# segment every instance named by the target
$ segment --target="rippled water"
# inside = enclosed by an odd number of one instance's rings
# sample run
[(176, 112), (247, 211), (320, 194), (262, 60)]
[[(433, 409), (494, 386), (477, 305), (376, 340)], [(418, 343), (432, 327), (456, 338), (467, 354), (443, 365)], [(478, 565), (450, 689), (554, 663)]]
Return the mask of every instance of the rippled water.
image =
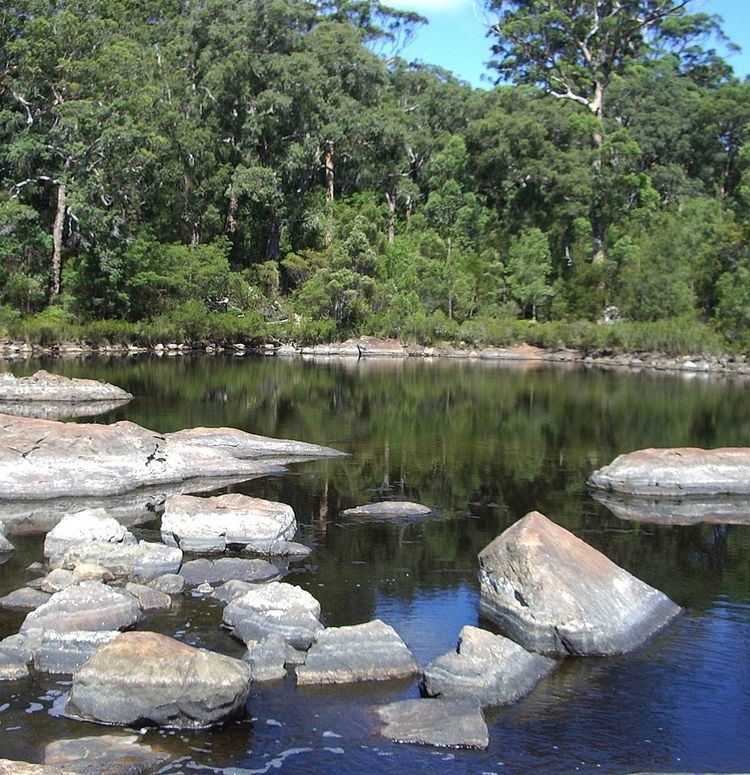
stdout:
[[(533, 772), (742, 771), (750, 764), (750, 527), (715, 525), (670, 526), (619, 520), (584, 492), (586, 476), (619, 453), (643, 447), (750, 445), (750, 384), (722, 379), (592, 371), (557, 366), (374, 361), (337, 363), (190, 357), (169, 359), (50, 362), (42, 365), (66, 374), (101, 377), (136, 394), (134, 402), (97, 419), (106, 422), (126, 418), (162, 432), (197, 425), (229, 425), (254, 432), (326, 444), (351, 453), (348, 458), (298, 466), (286, 476), (252, 481), (233, 489), (290, 503), (297, 513), (303, 539), (316, 550), (308, 559), (292, 565), (288, 580), (306, 588), (320, 600), (326, 625), (353, 624), (380, 617), (395, 627), (423, 664), (454, 647), (462, 625), (478, 623), (477, 553), (500, 532), (531, 509), (540, 510), (685, 607), (686, 613), (642, 649), (623, 657), (570, 661), (519, 704), (487, 713), (491, 742), (486, 752), (446, 751), (388, 743), (376, 736), (373, 706), (419, 694), (416, 681), (296, 689), (293, 679), (253, 686), (245, 719), (203, 733), (145, 731), (144, 740), (176, 756), (164, 772), (392, 772)], [(39, 677), (0, 685), (0, 755), (40, 762), (45, 744), (55, 739), (107, 732), (106, 728), (75, 722), (58, 715), (69, 682), (58, 677)], [(186, 596), (169, 612), (151, 616), (140, 624), (239, 657), (243, 648), (219, 628), (222, 607), (207, 598)], [(436, 516), (420, 522), (380, 523), (342, 518), (342, 509), (382, 497), (406, 497), (436, 508)], [(0, 569), (0, 595), (31, 578), (22, 569), (42, 556), (43, 536), (29, 534), (13, 537), (19, 551)], [(0, 637), (16, 632), (24, 616), (0, 611)], [(158, 520), (135, 529), (143, 537), (157, 536)], [(40, 363), (13, 365), (15, 373), (31, 373)]]

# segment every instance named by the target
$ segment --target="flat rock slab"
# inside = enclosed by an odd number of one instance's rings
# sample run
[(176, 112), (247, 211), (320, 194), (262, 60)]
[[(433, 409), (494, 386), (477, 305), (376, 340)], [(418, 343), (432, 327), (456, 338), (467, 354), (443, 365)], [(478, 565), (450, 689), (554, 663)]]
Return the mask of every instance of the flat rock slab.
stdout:
[(380, 620), (375, 620), (364, 624), (324, 629), (318, 633), (316, 640), (309, 650), (305, 664), (297, 668), (297, 683), (301, 685), (308, 684), (327, 684), (386, 680), (404, 678), (420, 672), (420, 667), (413, 655), (395, 630)]
[(171, 596), (161, 591), (145, 585), (130, 582), (125, 585), (125, 591), (134, 597), (143, 611), (164, 610), (170, 610), (172, 603)]
[(172, 573), (168, 573), (156, 577), (148, 581), (147, 585), (157, 590), (169, 595), (180, 594), (184, 591), (185, 583), (184, 577), (178, 574)]
[(56, 563), (68, 549), (86, 541), (94, 541), (125, 546), (137, 544), (137, 538), (115, 519), (109, 516), (105, 510), (100, 508), (83, 510), (63, 517), (46, 535), (44, 543), (44, 557), (52, 564)]
[(344, 510), (342, 514), (348, 517), (365, 517), (389, 519), (390, 518), (410, 518), (424, 517), (429, 515), (433, 512), (429, 507), (415, 503), (403, 501), (385, 501), (381, 502), (368, 504)]
[(196, 586), (206, 582), (212, 585), (219, 585), (231, 580), (258, 583), (269, 581), (279, 576), (279, 570), (277, 566), (262, 559), (224, 558), (212, 561), (202, 558), (184, 563), (179, 574), (188, 586)]
[(40, 370), (31, 376), (18, 378), (7, 372), (0, 375), (0, 400), (25, 402), (34, 401), (52, 401), (73, 403), (95, 401), (128, 401), (133, 398), (132, 394), (116, 386), (96, 380), (67, 377), (50, 373), (44, 370)]
[(320, 611), (320, 604), (311, 594), (297, 586), (281, 582), (271, 581), (234, 598), (226, 607), (223, 614), (223, 623), (232, 630), (233, 635), (248, 645), (261, 641), (272, 635), (278, 635), (288, 644), (303, 650), (309, 648), (323, 626), (319, 621)]
[(557, 662), (547, 657), (529, 652), (509, 639), (472, 626), (465, 626), (460, 633), (457, 651), (443, 655), (427, 666), (424, 672), (424, 687), (427, 695), (445, 698), (466, 698), (476, 700), (484, 707), (511, 704), (527, 694), (544, 678), (556, 668)]
[(119, 735), (103, 735), (54, 741), (45, 747), (45, 765), (84, 775), (139, 775), (153, 772), (170, 760), (170, 755), (155, 750), (150, 746), (139, 742), (136, 735), (125, 736)]
[(111, 642), (120, 635), (119, 631), (83, 631), (61, 632), (46, 631), (44, 635), (41, 644), (35, 648), (33, 658), (35, 669), (39, 672), (54, 674), (72, 674), (89, 659), (96, 649)]
[(21, 633), (36, 629), (68, 632), (80, 630), (99, 631), (109, 631), (127, 628), (135, 624), (141, 616), (140, 607), (133, 597), (122, 594), (99, 582), (93, 581), (85, 581), (54, 594), (47, 602), (27, 615), (21, 627)]
[(646, 449), (620, 455), (610, 464), (594, 472), (588, 480), (589, 487), (598, 490), (653, 497), (695, 495), (750, 495), (750, 448), (723, 448), (708, 450), (696, 448), (667, 448), (663, 449)]
[(96, 650), (88, 662), (74, 674), (67, 707), (68, 712), (83, 719), (118, 725), (151, 724), (175, 728), (198, 728), (208, 726), (243, 713), (250, 686), (251, 676), (248, 666), (239, 660), (187, 645), (169, 637), (151, 632), (129, 632), (123, 634), (111, 643)]
[(380, 732), (382, 736), (395, 742), (423, 744), (439, 747), (486, 749), (489, 744), (489, 734), (479, 703), (469, 700), (416, 699), (397, 702), (379, 708), (376, 713), (383, 725)]
[(498, 625), (502, 631), (529, 650), (551, 655), (606, 655), (624, 653), (640, 645), (679, 613), (680, 608), (662, 593), (639, 580), (612, 562), (601, 553), (538, 512), (532, 512), (509, 528), (488, 545), (479, 555), (480, 613)]
[(84, 541), (67, 549), (63, 555), (56, 560), (55, 565), (66, 568), (73, 568), (83, 563), (100, 565), (117, 577), (125, 577), (141, 580), (149, 580), (168, 573), (177, 573), (182, 562), (182, 552), (179, 548), (165, 546), (164, 544), (141, 541), (136, 544), (111, 543), (99, 541)]
[(0, 599), (0, 608), (8, 610), (30, 611), (35, 609), (47, 602), (51, 597), (51, 595), (40, 590), (27, 587), (25, 587), (9, 593)]

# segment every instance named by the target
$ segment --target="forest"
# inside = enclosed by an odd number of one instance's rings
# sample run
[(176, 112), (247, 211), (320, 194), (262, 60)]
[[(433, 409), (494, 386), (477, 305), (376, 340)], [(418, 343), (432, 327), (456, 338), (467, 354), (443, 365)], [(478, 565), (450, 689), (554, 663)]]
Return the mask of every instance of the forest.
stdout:
[(366, 0), (19, 0), (0, 8), (0, 336), (45, 342), (67, 338), (127, 342), (226, 340), (322, 342), (366, 334), (417, 342), (512, 343), (691, 351), (744, 349), (750, 345), (750, 147), (750, 80), (739, 80), (715, 49), (724, 36), (720, 20), (677, 0), (486, 0), (495, 87), (475, 89), (443, 70), (401, 58), (402, 45), (425, 23), (420, 16)]

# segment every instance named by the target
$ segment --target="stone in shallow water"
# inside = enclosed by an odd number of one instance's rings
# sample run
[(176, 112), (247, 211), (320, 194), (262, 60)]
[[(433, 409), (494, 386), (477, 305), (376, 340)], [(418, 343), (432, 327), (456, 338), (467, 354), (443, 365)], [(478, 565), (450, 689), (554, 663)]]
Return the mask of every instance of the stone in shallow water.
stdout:
[(341, 513), (345, 516), (350, 517), (365, 516), (363, 517), (386, 518), (423, 517), (432, 513), (432, 509), (426, 506), (416, 503), (401, 501), (386, 501), (375, 503), (367, 504), (345, 510)]
[(249, 646), (248, 651), (243, 658), (250, 668), (253, 681), (266, 681), (282, 679), (286, 677), (287, 673), (285, 666), (287, 645), (279, 635), (271, 635), (263, 640)]
[(63, 770), (57, 767), (52, 767), (15, 760), (0, 759), (0, 775), (64, 775), (71, 770)]
[(29, 676), (29, 671), (27, 662), (10, 653), (6, 653), (0, 649), (0, 682), (4, 681), (15, 680)]
[(125, 591), (130, 594), (136, 599), (142, 610), (146, 611), (155, 610), (170, 610), (172, 601), (169, 595), (165, 593), (148, 586), (130, 582), (125, 585)]
[(394, 629), (380, 620), (375, 620), (364, 624), (326, 629), (318, 633), (316, 640), (309, 650), (305, 664), (297, 669), (297, 684), (326, 684), (397, 679), (411, 676), (420, 671), (419, 665), (406, 645)]
[(5, 531), (5, 527), (4, 523), (0, 520), (0, 555), (7, 554), (11, 553), (15, 551), (14, 545), (7, 539)]
[(223, 558), (213, 561), (202, 558), (186, 562), (180, 570), (180, 575), (184, 578), (186, 585), (193, 586), (203, 583), (216, 584), (222, 584), (230, 580), (234, 580), (257, 583), (269, 581), (279, 575), (278, 567), (262, 559), (249, 559), (233, 558)]
[(315, 639), (317, 634), (323, 627), (318, 618), (320, 614), (320, 604), (314, 597), (300, 587), (282, 582), (271, 581), (237, 597), (224, 608), (223, 623), (232, 629), (232, 634), (247, 644), (257, 642), (275, 634), (281, 636), (285, 642), (299, 649), (307, 649)]
[(470, 698), (479, 702), (483, 707), (501, 705), (513, 703), (530, 692), (538, 682), (551, 673), (557, 665), (554, 660), (528, 651), (509, 639), (472, 626), (466, 626), (461, 630), (457, 651), (443, 655), (427, 666), (424, 673), (424, 687), (427, 695), (445, 698)]
[(54, 674), (72, 674), (88, 660), (97, 648), (111, 642), (120, 635), (119, 631), (90, 631), (54, 632), (45, 632), (41, 645), (34, 652), (34, 666), (37, 671)]
[(169, 573), (157, 577), (148, 581), (147, 586), (170, 595), (183, 593), (185, 585), (185, 578), (179, 574)]
[(185, 551), (201, 553), (220, 553), (232, 548), (242, 548), (259, 553), (274, 554), (276, 546), (290, 541), (296, 533), (297, 525), (293, 509), (287, 505), (235, 493), (203, 498), (185, 495), (169, 498), (166, 502), (161, 527), (162, 539), (166, 544), (179, 547)]
[(129, 627), (137, 622), (141, 614), (140, 607), (133, 597), (122, 594), (99, 582), (93, 581), (85, 581), (77, 585), (69, 587), (53, 595), (45, 604), (28, 614), (21, 627), (22, 633), (33, 629), (52, 630), (59, 632), (67, 632), (80, 630), (101, 631), (109, 631)]
[(132, 394), (116, 386), (96, 380), (79, 378), (71, 378), (42, 370), (38, 370), (35, 374), (18, 378), (7, 372), (0, 375), (0, 398), (4, 401), (57, 401), (66, 402), (107, 401), (127, 401), (133, 398)]
[(40, 590), (49, 594), (53, 594), (75, 584), (78, 580), (71, 571), (60, 568), (52, 570), (47, 576), (40, 579)]
[(61, 567), (70, 568), (82, 563), (97, 564), (107, 569), (116, 577), (127, 577), (144, 581), (169, 573), (174, 573), (179, 570), (182, 560), (182, 553), (180, 549), (159, 544), (142, 541), (136, 544), (113, 544), (96, 541), (85, 541), (66, 550), (56, 563)]
[(169, 637), (151, 632), (126, 632), (109, 644), (97, 649), (87, 663), (74, 674), (67, 707), (69, 714), (108, 724), (127, 725), (147, 723), (176, 728), (204, 727), (241, 714), (249, 691), (251, 676), (248, 666), (239, 660), (187, 645)]
[(45, 765), (84, 775), (136, 775), (153, 772), (172, 758), (168, 754), (154, 750), (151, 746), (138, 742), (138, 736), (103, 735), (99, 736), (59, 740), (48, 744), (45, 749)]
[(595, 549), (537, 512), (532, 512), (506, 530), (480, 553), (480, 613), (497, 624), (503, 631), (527, 649), (551, 655), (604, 655), (624, 653), (640, 645), (679, 613), (680, 608), (667, 597), (625, 571)]
[(68, 549), (86, 541), (97, 541), (110, 544), (128, 545), (137, 543), (136, 537), (116, 520), (108, 515), (104, 508), (86, 509), (64, 516), (45, 537), (44, 548), (44, 557), (53, 565), (63, 556)]
[(377, 713), (383, 725), (381, 732), (382, 736), (395, 742), (424, 744), (440, 747), (462, 747), (483, 749), (489, 746), (489, 736), (480, 705), (476, 701), (466, 700), (416, 699), (397, 702), (378, 708)]
[(47, 602), (51, 597), (51, 595), (40, 590), (28, 587), (24, 587), (8, 594), (0, 599), (0, 608), (11, 610), (32, 610), (37, 608)]

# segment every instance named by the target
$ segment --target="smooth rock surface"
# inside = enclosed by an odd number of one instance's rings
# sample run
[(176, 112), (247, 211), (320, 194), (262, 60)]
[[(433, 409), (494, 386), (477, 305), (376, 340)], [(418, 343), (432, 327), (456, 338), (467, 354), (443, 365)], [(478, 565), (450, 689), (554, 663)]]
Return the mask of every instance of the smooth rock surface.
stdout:
[(44, 543), (44, 557), (52, 564), (56, 563), (65, 553), (68, 549), (86, 541), (96, 541), (104, 543), (123, 545), (130, 545), (138, 543), (136, 537), (116, 520), (108, 515), (104, 509), (89, 509), (67, 515), (46, 535)]
[(248, 592), (255, 588), (254, 583), (238, 580), (230, 580), (215, 589), (213, 595), (218, 600), (226, 604)]
[(445, 698), (464, 698), (476, 700), (484, 707), (511, 704), (527, 694), (545, 677), (551, 673), (557, 665), (554, 660), (528, 651), (509, 639), (472, 626), (466, 626), (461, 629), (457, 650), (441, 656), (427, 666), (424, 672), (424, 687), (427, 695)]
[(286, 677), (287, 671), (285, 666), (287, 646), (283, 638), (278, 635), (271, 635), (263, 640), (250, 645), (247, 652), (243, 658), (250, 668), (253, 681), (266, 681), (282, 679)]
[(364, 624), (323, 629), (318, 635), (315, 642), (309, 649), (305, 663), (297, 669), (297, 681), (298, 685), (344, 683), (362, 681), (374, 681), (404, 678), (420, 672), (420, 666), (406, 645), (394, 629), (380, 620), (375, 620)]
[(386, 501), (368, 504), (344, 510), (342, 514), (348, 517), (359, 517), (357, 516), (380, 518), (393, 518), (422, 517), (427, 516), (432, 513), (432, 509), (426, 506), (415, 503), (403, 501)]
[(114, 544), (98, 541), (84, 541), (69, 548), (55, 563), (60, 567), (72, 568), (82, 563), (100, 565), (117, 577), (127, 577), (144, 581), (169, 573), (177, 573), (182, 562), (182, 552), (179, 548), (165, 546), (164, 544), (141, 541), (136, 544)]
[(147, 723), (176, 728), (204, 727), (243, 713), (251, 679), (250, 669), (241, 661), (205, 650), (195, 648), (163, 635), (150, 632), (129, 632), (123, 634), (110, 644), (97, 649), (87, 663), (74, 674), (67, 707), (69, 713), (87, 719), (109, 724), (127, 725)]
[(489, 735), (480, 705), (476, 702), (469, 700), (413, 699), (393, 703), (379, 708), (376, 713), (383, 724), (381, 731), (382, 736), (395, 742), (424, 744), (439, 747), (462, 747), (483, 749), (489, 746)]
[(78, 630), (107, 631), (128, 628), (137, 622), (141, 614), (139, 605), (131, 596), (122, 594), (99, 582), (93, 581), (85, 581), (56, 593), (44, 604), (27, 615), (21, 627), (21, 633), (34, 629), (51, 630), (58, 632), (69, 632)]
[(278, 567), (262, 559), (248, 559), (231, 557), (212, 561), (202, 558), (184, 563), (179, 574), (188, 586), (194, 586), (204, 583), (219, 585), (231, 580), (259, 583), (269, 581), (279, 576), (279, 571)]
[(0, 520), (0, 555), (4, 554), (8, 554), (15, 551), (15, 547), (6, 536), (5, 531), (5, 527), (4, 523)]
[(172, 603), (171, 597), (165, 593), (146, 585), (128, 582), (125, 587), (125, 591), (134, 597), (143, 611), (164, 610), (170, 610)]
[(118, 630), (113, 631), (80, 631), (62, 632), (46, 631), (43, 636), (42, 642), (34, 651), (33, 659), (35, 669), (39, 672), (55, 674), (72, 674), (89, 659), (96, 649), (111, 642), (120, 634)]
[(624, 653), (640, 645), (679, 613), (680, 608), (667, 597), (625, 571), (591, 546), (537, 512), (530, 512), (490, 543), (479, 555), (480, 613), (495, 623), (509, 636), (529, 650), (551, 655), (606, 655)]
[(86, 402), (91, 401), (128, 401), (133, 398), (132, 394), (116, 386), (96, 380), (67, 377), (50, 373), (44, 370), (39, 370), (34, 375), (18, 378), (7, 372), (0, 374), (0, 400), (25, 402), (34, 401)]
[(8, 610), (33, 610), (44, 604), (50, 599), (51, 595), (40, 590), (27, 587), (22, 588), (11, 592), (0, 599), (0, 608)]
[(39, 589), (44, 592), (51, 594), (58, 592), (72, 585), (76, 584), (78, 580), (71, 571), (60, 568), (56, 568), (44, 577), (39, 580)]
[(695, 495), (750, 495), (750, 448), (722, 448), (709, 450), (696, 448), (666, 448), (662, 449), (646, 449), (620, 455), (610, 464), (594, 472), (588, 480), (589, 487), (593, 489), (652, 497)]
[(0, 775), (63, 775), (70, 772), (69, 770), (63, 770), (57, 767), (49, 767), (42, 765), (25, 762), (17, 760), (0, 759)]
[(297, 525), (293, 509), (287, 505), (235, 493), (203, 498), (186, 495), (173, 497), (166, 501), (161, 527), (162, 539), (166, 544), (179, 547), (186, 551), (200, 553), (221, 553), (229, 549), (244, 548), (253, 552), (273, 554), (275, 545), (291, 540), (296, 533)]
[(319, 620), (320, 612), (320, 604), (314, 597), (300, 587), (282, 582), (271, 581), (247, 592), (231, 601), (224, 610), (223, 623), (231, 629), (233, 635), (248, 645), (262, 640), (271, 635), (278, 635), (287, 643), (299, 649), (307, 649), (315, 639), (317, 634), (323, 627)]
[(185, 580), (183, 576), (173, 573), (168, 573), (156, 577), (148, 581), (147, 585), (157, 590), (169, 595), (180, 594), (183, 592), (185, 585)]
[(46, 766), (60, 768), (83, 775), (138, 775), (154, 772), (172, 758), (167, 753), (156, 751), (150, 746), (139, 742), (138, 736), (108, 735), (58, 740), (48, 744), (45, 748), (44, 761)]
[(29, 671), (27, 662), (11, 654), (0, 650), (0, 682), (5, 681), (17, 680), (29, 676)]

